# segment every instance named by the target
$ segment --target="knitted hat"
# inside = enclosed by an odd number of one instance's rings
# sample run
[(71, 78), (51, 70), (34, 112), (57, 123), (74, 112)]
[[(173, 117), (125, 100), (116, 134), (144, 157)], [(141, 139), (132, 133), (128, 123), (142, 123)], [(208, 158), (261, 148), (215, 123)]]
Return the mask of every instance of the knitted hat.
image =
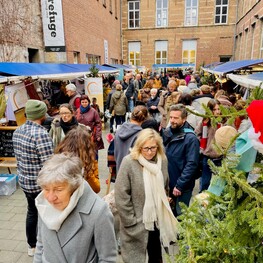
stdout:
[(223, 126), (216, 130), (215, 135), (215, 140), (216, 144), (224, 149), (226, 149), (229, 145), (230, 141), (237, 135), (237, 133), (236, 129), (231, 126)]
[(73, 83), (69, 83), (71, 84), (66, 85), (66, 90), (69, 91), (76, 91), (76, 87)]
[(253, 147), (261, 153), (263, 153), (263, 121), (261, 113), (262, 113), (263, 109), (263, 100), (254, 100), (254, 102), (253, 100), (247, 109), (246, 108), (249, 117), (252, 123), (253, 127), (250, 128), (248, 132), (248, 136), (251, 140)]
[(47, 107), (45, 103), (41, 101), (37, 100), (31, 100), (31, 99), (26, 102), (25, 109), (26, 116), (28, 120), (34, 120), (41, 119), (47, 112)]

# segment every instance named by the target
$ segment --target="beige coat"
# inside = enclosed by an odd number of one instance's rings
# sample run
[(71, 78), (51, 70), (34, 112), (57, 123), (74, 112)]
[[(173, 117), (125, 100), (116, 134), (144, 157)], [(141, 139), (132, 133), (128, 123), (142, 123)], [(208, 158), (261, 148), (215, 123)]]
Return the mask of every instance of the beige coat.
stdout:
[[(142, 167), (137, 160), (132, 160), (129, 154), (123, 160), (120, 167), (115, 185), (115, 200), (121, 223), (120, 229), (121, 245), (123, 261), (126, 263), (145, 263), (148, 238), (148, 232), (144, 227), (142, 220), (143, 216), (143, 210), (145, 199), (145, 195), (143, 175), (143, 171)], [(162, 170), (164, 178), (165, 188), (168, 194), (168, 184), (169, 186), (168, 178), (167, 161), (162, 161)]]

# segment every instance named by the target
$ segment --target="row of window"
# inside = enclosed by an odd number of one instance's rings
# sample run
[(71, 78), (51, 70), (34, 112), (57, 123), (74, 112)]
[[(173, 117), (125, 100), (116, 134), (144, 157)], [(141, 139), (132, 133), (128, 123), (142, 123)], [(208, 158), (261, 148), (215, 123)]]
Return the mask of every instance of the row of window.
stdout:
[[(107, 6), (109, 6), (109, 11), (112, 15), (113, 13), (113, 7), (112, 0), (106, 0), (102, 0), (102, 3), (105, 8), (107, 8)], [(118, 19), (118, 0), (114, 0), (115, 10), (115, 18)], [(107, 5), (107, 1), (108, 1), (108, 5)], [(98, 1), (100, 0), (96, 0)]]
[[(195, 64), (196, 60), (196, 56), (197, 42), (196, 40), (184, 40), (182, 46), (182, 63), (187, 64)], [(155, 41), (155, 64), (166, 64), (168, 61), (168, 41)], [(141, 65), (141, 42), (129, 42), (128, 44), (129, 64), (139, 66)]]
[[(197, 26), (198, 22), (198, 8), (199, 0), (185, 0), (185, 26)], [(132, 0), (128, 2), (128, 28), (140, 28), (140, 0)], [(168, 27), (168, 0), (156, 0), (156, 27)], [(228, 0), (215, 0), (215, 11), (214, 24), (226, 24), (228, 15)]]
[[(86, 64), (92, 64), (94, 63), (99, 65), (103, 64), (101, 62), (101, 56), (97, 55), (91, 54), (86, 53)], [(81, 63), (80, 58), (80, 52), (75, 52), (73, 53), (74, 59), (74, 64), (78, 64)], [(112, 58), (110, 60), (110, 64), (118, 64), (118, 59)]]

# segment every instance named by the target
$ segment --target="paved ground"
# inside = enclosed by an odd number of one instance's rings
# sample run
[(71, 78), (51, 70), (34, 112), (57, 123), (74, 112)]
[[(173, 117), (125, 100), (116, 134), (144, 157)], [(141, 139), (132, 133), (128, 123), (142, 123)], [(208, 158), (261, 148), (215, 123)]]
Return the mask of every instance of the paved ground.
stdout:
[[(0, 196), (0, 263), (32, 263), (32, 258), (27, 255), (27, 247), (25, 231), (26, 204), (26, 200), (23, 192), (18, 185), (15, 193), (9, 196)], [(107, 152), (106, 150), (108, 146), (106, 139), (104, 139), (105, 145), (105, 150), (101, 150), (99, 153), (99, 168), (101, 184), (101, 188), (100, 197), (104, 196), (106, 192), (106, 180), (108, 176), (107, 159)], [(7, 169), (0, 168), (0, 173), (8, 173)], [(103, 132), (104, 138), (108, 131), (107, 127)], [(119, 256), (117, 262), (118, 263), (122, 263), (121, 256)], [(175, 253), (176, 247), (171, 248), (172, 253)], [(114, 189), (114, 184), (111, 184), (111, 189)], [(16, 173), (16, 170), (12, 169), (12, 173)], [(167, 262), (175, 262), (173, 261), (167, 260)], [(53, 263), (59, 263), (58, 261)]]

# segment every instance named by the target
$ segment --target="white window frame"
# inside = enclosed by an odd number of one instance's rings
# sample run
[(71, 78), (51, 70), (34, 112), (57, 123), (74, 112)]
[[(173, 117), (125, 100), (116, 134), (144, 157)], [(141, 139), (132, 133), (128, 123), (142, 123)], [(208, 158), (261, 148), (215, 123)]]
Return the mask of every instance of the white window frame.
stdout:
[[(185, 3), (185, 23), (184, 21), (185, 26), (197, 26), (198, 24), (198, 7), (199, 1), (197, 0), (186, 0)], [(189, 2), (189, 6), (188, 4)]]
[(86, 63), (88, 64), (92, 64), (94, 63), (100, 65), (101, 63), (101, 57), (98, 55), (97, 55), (86, 53)]
[[(156, 27), (167, 27), (168, 25), (168, 8), (169, 4), (168, 1), (170, 0), (156, 0)], [(166, 5), (165, 7), (165, 3), (166, 1)]]
[[(129, 65), (131, 65), (140, 66), (141, 64), (141, 42), (137, 41), (138, 42), (128, 42), (128, 53)], [(135, 53), (134, 54), (134, 56), (135, 57), (131, 58), (131, 52)]]
[[(217, 25), (220, 24), (227, 24), (228, 20), (229, 1), (231, 0), (216, 0), (215, 3), (216, 1), (215, 8), (215, 19), (214, 23)], [(226, 14), (223, 14), (223, 9), (226, 8)], [(226, 17), (226, 21), (224, 22), (222, 22), (223, 17)], [(216, 18), (219, 17), (219, 22), (216, 22)], [(217, 11), (219, 8), (219, 13), (217, 13)]]
[[(182, 47), (182, 63), (185, 64), (196, 64), (196, 58), (197, 44), (197, 40), (183, 40)], [(189, 54), (194, 51), (195, 53), (194, 60), (190, 59), (193, 57)], [(187, 56), (184, 56), (184, 52), (187, 51)]]
[[(129, 29), (138, 28), (140, 27), (140, 1), (136, 0), (132, 0), (134, 1), (128, 1), (128, 27)], [(131, 26), (131, 21), (133, 21), (133, 26)], [(133, 5), (131, 9), (130, 10), (130, 5)], [(131, 15), (132, 13), (133, 17), (131, 19)], [(136, 16), (138, 13), (138, 18), (136, 18)], [(136, 22), (138, 22), (138, 25), (136, 25)], [(135, 7), (138, 5), (138, 8)]]
[(80, 52), (76, 51), (73, 52), (74, 62), (72, 63), (76, 64), (79, 64), (80, 56)]
[[(168, 41), (160, 40), (156, 41), (155, 42), (155, 64), (167, 64), (168, 52)], [(157, 58), (157, 52), (160, 52), (160, 58)], [(166, 57), (164, 56), (164, 52), (166, 52)]]

